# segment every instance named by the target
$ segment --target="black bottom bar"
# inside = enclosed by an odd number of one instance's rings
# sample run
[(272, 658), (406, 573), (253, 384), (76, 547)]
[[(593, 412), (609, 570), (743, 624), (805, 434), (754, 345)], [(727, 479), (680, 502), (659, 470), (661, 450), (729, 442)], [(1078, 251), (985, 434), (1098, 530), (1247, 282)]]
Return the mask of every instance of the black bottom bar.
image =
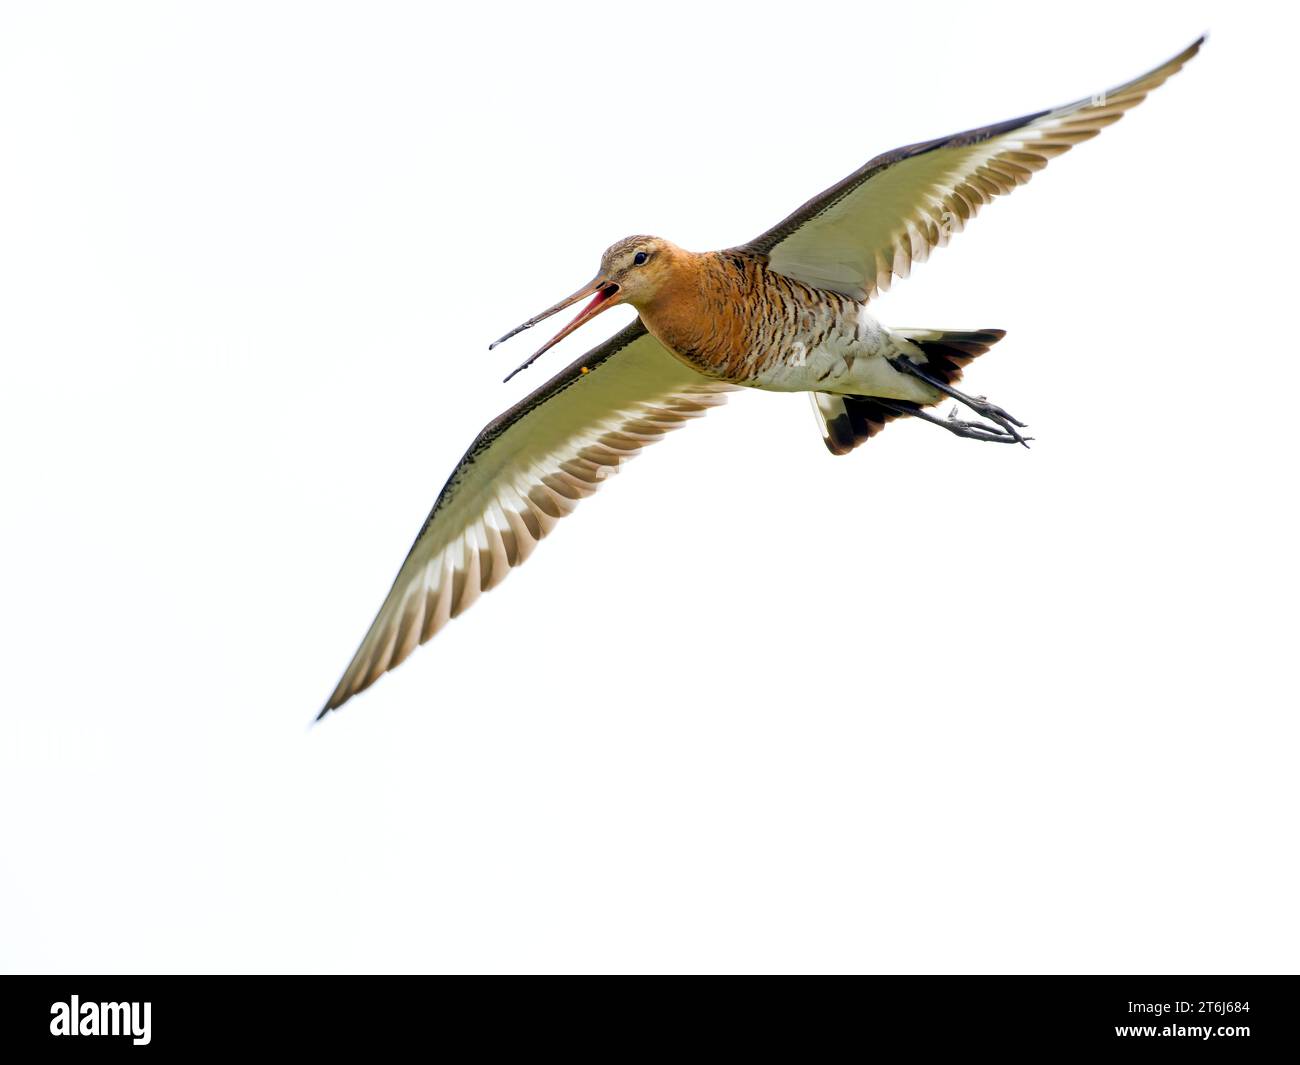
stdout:
[(586, 1049), (621, 1058), (625, 1053), (735, 1051), (751, 1046), (805, 1055), (903, 1045), (924, 1053), (938, 1050), (1131, 1051), (1144, 1056), (1163, 1051), (1230, 1056), (1291, 1053), (1297, 1039), (1297, 977), (873, 977), (792, 987), (750, 982), (721, 991), (699, 983), (636, 987), (612, 983), (605, 994), (586, 988), (512, 990), (504, 985), (426, 977), (13, 977), (4, 978), (0, 1004), (0, 1052), (155, 1053), (245, 1051), (250, 1048), (291, 1049), (295, 1052), (456, 1048), (466, 1039), (482, 1050), (500, 1050), (503, 1041), (520, 1040), (535, 1053)]

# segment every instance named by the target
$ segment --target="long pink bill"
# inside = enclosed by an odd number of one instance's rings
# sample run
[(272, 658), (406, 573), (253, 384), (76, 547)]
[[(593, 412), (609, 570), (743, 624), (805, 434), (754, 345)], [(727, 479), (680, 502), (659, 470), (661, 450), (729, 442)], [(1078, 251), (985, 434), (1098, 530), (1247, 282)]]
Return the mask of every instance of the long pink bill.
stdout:
[(597, 278), (589, 284), (545, 311), (529, 319), (504, 335), (489, 346), (489, 351), (519, 333), (531, 327), (589, 295), (594, 297), (573, 320), (505, 378), (506, 382), (528, 367), (550, 348), (581, 326), (609, 307), (618, 291), (618, 285)]

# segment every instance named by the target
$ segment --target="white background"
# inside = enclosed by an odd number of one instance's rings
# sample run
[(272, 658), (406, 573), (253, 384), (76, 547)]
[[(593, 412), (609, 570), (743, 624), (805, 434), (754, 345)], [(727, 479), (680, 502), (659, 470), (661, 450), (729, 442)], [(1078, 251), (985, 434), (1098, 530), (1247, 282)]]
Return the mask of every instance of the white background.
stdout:
[[(1276, 23), (1280, 6), (1091, 2), (1059, 21), (1043, 5), (706, 4), (6, 4), (0, 17), (0, 442), (1, 446), (0, 967), (23, 971), (1294, 971), (1297, 965), (1296, 444), (1293, 211), (1295, 26)], [(557, 530), (522, 571), (338, 716), (307, 727), (362, 635), (444, 478), (482, 423), (631, 316), (614, 311), (506, 387), (499, 379), (536, 347), (533, 334), (489, 355), (485, 343), (589, 278), (605, 245), (631, 232), (659, 233), (696, 250), (743, 242), (881, 150), (1086, 96), (1160, 63), (1208, 28), (1205, 53), (1127, 118), (994, 207), (875, 307), (890, 325), (1008, 328), (967, 381), (1032, 424), (1033, 451), (961, 441), (921, 423), (896, 426), (847, 459), (825, 453), (804, 398), (750, 393), (652, 450)]]

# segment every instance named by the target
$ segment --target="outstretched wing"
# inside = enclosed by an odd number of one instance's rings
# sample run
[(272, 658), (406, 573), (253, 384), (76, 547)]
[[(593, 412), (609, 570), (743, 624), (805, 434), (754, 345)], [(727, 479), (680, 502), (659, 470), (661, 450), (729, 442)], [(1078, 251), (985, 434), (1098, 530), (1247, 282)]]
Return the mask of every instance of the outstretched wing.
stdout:
[(320, 716), (338, 707), (395, 666), (525, 560), (550, 529), (627, 460), (671, 429), (723, 402), (731, 386), (704, 377), (677, 360), (637, 321), (580, 359), (486, 426), (445, 484), (379, 612)]
[(865, 300), (888, 288), (894, 274), (905, 279), (913, 262), (926, 260), (932, 248), (945, 245), (984, 204), (1026, 182), (1050, 160), (1113, 123), (1176, 72), (1200, 50), (1204, 36), (1170, 61), (1125, 85), (1069, 105), (898, 149), (880, 156), (813, 199), (743, 249), (768, 255), (771, 269), (806, 283)]

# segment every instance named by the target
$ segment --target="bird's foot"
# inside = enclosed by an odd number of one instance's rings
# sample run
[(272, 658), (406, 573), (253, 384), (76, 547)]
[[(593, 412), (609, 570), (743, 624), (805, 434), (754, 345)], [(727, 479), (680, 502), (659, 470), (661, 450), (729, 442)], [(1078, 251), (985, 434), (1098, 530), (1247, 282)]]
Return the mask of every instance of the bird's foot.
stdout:
[[(899, 356), (888, 360), (896, 370), (922, 380), (995, 424), (1002, 431), (995, 436), (1003, 443), (1002, 436), (1010, 437), (1010, 442), (1027, 445), (1028, 438), (1022, 436), (1017, 430), (1026, 427), (1026, 423), (1019, 421), (998, 405), (992, 403), (982, 396), (969, 396), (927, 373), (917, 364), (905, 356)], [(978, 425), (978, 423), (966, 423), (961, 425)], [(973, 437), (983, 439), (990, 437)]]
[(1014, 444), (1019, 443), (1027, 447), (1033, 437), (1025, 437), (1013, 430), (996, 429), (984, 423), (962, 420), (957, 417), (957, 408), (955, 404), (947, 418), (942, 420), (940, 424), (954, 434), (964, 438)]
[(1027, 446), (1032, 437), (1024, 437), (1018, 433), (1006, 431), (984, 423), (959, 419), (955, 405), (947, 418), (937, 417), (922, 409), (873, 397), (873, 402), (900, 415), (918, 418), (936, 425), (961, 438)]

